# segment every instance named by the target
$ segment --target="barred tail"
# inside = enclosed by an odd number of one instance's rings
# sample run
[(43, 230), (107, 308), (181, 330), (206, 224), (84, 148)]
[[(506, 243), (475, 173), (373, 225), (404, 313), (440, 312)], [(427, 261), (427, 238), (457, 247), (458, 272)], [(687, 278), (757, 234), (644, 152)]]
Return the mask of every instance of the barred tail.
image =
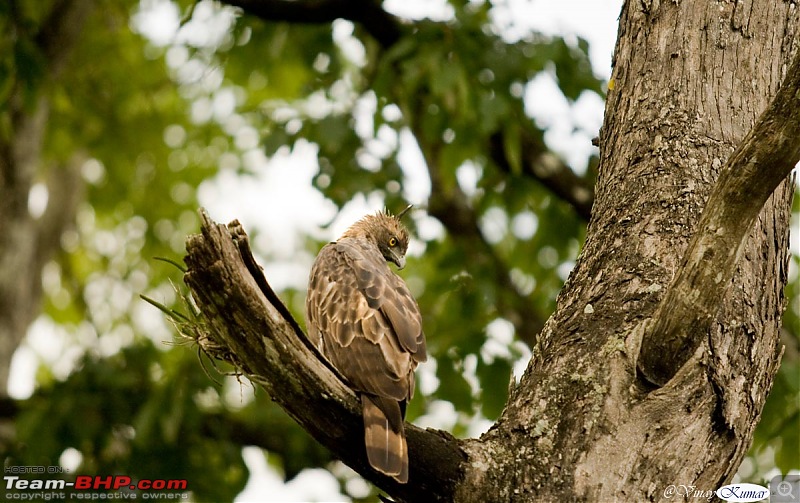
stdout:
[(371, 466), (376, 470), (392, 477), (399, 482), (406, 483), (408, 479), (408, 456), (401, 412), (399, 403), (394, 399), (362, 394), (361, 396), (365, 434), (365, 442), (368, 459)]

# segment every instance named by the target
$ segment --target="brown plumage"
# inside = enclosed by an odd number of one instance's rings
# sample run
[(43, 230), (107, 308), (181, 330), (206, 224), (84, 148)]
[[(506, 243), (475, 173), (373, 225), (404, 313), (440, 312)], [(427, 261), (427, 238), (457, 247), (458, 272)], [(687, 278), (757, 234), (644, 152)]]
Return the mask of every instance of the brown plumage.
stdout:
[(362, 403), (366, 451), (371, 467), (404, 483), (408, 481), (408, 456), (403, 424), (406, 403), (414, 393), (414, 371), (418, 363), (426, 360), (426, 347), (418, 305), (402, 279), (390, 270), (388, 261), (404, 268), (409, 234), (397, 217), (383, 212), (367, 216), (355, 223), (336, 241), (323, 246), (311, 270), (306, 307), (309, 336), (359, 395)]

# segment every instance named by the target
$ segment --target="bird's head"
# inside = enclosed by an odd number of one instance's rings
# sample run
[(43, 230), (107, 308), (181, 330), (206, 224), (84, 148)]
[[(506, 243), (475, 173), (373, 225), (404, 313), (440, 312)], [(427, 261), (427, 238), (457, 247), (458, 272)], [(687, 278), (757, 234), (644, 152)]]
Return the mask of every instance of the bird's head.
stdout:
[(375, 244), (387, 262), (392, 262), (401, 270), (405, 265), (405, 257), (409, 240), (409, 233), (399, 219), (412, 207), (410, 205), (396, 216), (390, 214), (387, 210), (366, 216), (354, 224), (343, 234), (341, 238), (350, 237), (356, 237), (365, 238)]

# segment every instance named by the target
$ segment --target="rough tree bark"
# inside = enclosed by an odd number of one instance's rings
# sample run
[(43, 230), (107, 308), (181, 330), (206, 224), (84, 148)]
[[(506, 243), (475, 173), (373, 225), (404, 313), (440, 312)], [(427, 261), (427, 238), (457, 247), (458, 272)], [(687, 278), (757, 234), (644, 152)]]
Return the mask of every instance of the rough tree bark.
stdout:
[[(686, 484), (713, 490), (731, 479), (747, 450), (779, 361), (779, 321), (784, 305), (782, 289), (786, 280), (790, 183), (787, 179), (766, 203), (746, 241), (732, 281), (717, 285), (713, 293), (723, 299), (695, 356), (663, 387), (651, 391), (635, 375), (637, 356), (647, 322), (653, 318), (673, 277), (682, 274), (682, 259), (722, 166), (770, 101), (787, 69), (800, 22), (796, 5), (789, 2), (627, 2), (622, 10), (613, 74), (600, 141), (601, 159), (593, 215), (581, 257), (558, 299), (557, 311), (547, 323), (526, 373), (496, 427), (468, 448), (471, 456), (483, 456), (489, 466), (485, 473), (468, 473), (474, 487), (483, 476), (492, 487), (521, 490), (524, 499), (659, 500), (668, 484)], [(707, 260), (705, 268), (719, 267), (716, 261)], [(671, 306), (665, 304), (659, 314), (668, 315)], [(503, 453), (490, 458), (485, 452)], [(797, 108), (797, 88), (792, 93)]]
[[(402, 486), (372, 472), (364, 459), (357, 401), (314, 353), (254, 265), (247, 266), (247, 249), (237, 226), (234, 233), (205, 219), (202, 234), (187, 242), (187, 282), (209, 324), (199, 342), (254, 377), (288, 413), (337, 456), (400, 501), (657, 501), (669, 484), (685, 484), (712, 491), (731, 479), (747, 450), (780, 359), (779, 329), (788, 256), (788, 223), (792, 184), (785, 178), (765, 203), (746, 191), (709, 200), (723, 167), (735, 177), (749, 167), (745, 156), (730, 157), (774, 97), (783, 78), (800, 72), (797, 36), (800, 20), (795, 2), (714, 2), (685, 0), (680, 2), (626, 2), (623, 8), (604, 125), (600, 135), (601, 163), (585, 248), (539, 338), (530, 363), (497, 423), (480, 439), (456, 440), (443, 433), (409, 427), (410, 481)], [(702, 212), (723, 213), (748, 204), (758, 215), (731, 251), (738, 258), (731, 280), (703, 286), (720, 299), (716, 306), (685, 312), (689, 323), (708, 317), (693, 353), (671, 378), (669, 372), (649, 382), (637, 374), (638, 353), (658, 336), (661, 318), (670, 316), (670, 302), (689, 266), (724, 275), (725, 261), (683, 259), (694, 236), (710, 227)], [(800, 106), (799, 78), (786, 78), (783, 91), (795, 110)], [(789, 128), (785, 141), (796, 150), (800, 135), (790, 116), (769, 119)]]

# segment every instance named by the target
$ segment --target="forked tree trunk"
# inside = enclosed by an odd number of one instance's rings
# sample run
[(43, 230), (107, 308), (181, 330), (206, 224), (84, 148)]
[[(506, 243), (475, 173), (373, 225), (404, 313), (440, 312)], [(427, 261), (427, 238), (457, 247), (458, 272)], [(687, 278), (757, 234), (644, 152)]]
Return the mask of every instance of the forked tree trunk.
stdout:
[[(216, 226), (203, 214), (203, 235), (189, 237), (186, 280), (207, 322), (192, 329), (199, 344), (213, 355), (231, 361), (261, 384), (292, 417), (339, 458), (399, 500), (477, 502), (526, 501), (659, 501), (670, 484), (693, 486), (702, 491), (713, 491), (731, 479), (747, 450), (780, 361), (779, 329), (788, 256), (788, 226), (792, 185), (783, 179), (800, 156), (800, 57), (789, 67), (800, 22), (796, 3), (784, 1), (736, 2), (639, 0), (624, 4), (600, 147), (600, 172), (586, 245), (537, 342), (528, 369), (512, 393), (499, 421), (481, 439), (457, 440), (444, 433), (407, 426), (410, 461), (410, 482), (401, 485), (371, 470), (365, 459), (358, 401), (304, 341), (303, 335), (253, 262), (241, 226)], [(671, 306), (660, 306), (661, 300), (677, 291), (704, 301), (696, 314), (684, 309), (688, 327), (706, 327), (680, 336), (694, 356), (664, 355), (669, 364), (657, 370), (639, 360), (640, 348), (659, 347), (657, 321), (667, 319)], [(750, 225), (700, 218), (711, 193), (724, 204), (756, 211), (771, 192), (740, 251), (701, 246), (693, 236), (718, 235), (717, 245)], [(724, 268), (710, 258), (703, 272), (716, 271), (713, 291), (673, 287), (682, 283), (687, 247), (691, 257), (719, 257)], [(746, 144), (771, 148), (742, 149), (740, 142), (753, 127)], [(776, 105), (752, 125), (771, 101)], [(773, 182), (762, 185), (759, 168)], [(716, 184), (719, 175), (736, 183)]]
[(685, 484), (712, 491), (731, 479), (747, 450), (780, 360), (779, 330), (788, 257), (788, 226), (792, 188), (786, 179), (763, 208), (746, 244), (731, 285), (723, 284), (714, 294), (725, 298), (709, 333), (694, 356), (665, 387), (652, 391), (638, 380), (635, 371), (643, 321), (651, 317), (676, 272), (722, 165), (774, 96), (789, 63), (799, 24), (797, 5), (789, 2), (714, 2), (704, 0), (673, 2), (627, 1), (622, 10), (612, 78), (600, 140), (601, 164), (587, 241), (572, 275), (558, 298), (557, 309), (543, 331), (529, 367), (496, 426), (467, 450), (484, 468), (470, 471), (460, 501), (592, 500), (660, 500), (668, 484)]

